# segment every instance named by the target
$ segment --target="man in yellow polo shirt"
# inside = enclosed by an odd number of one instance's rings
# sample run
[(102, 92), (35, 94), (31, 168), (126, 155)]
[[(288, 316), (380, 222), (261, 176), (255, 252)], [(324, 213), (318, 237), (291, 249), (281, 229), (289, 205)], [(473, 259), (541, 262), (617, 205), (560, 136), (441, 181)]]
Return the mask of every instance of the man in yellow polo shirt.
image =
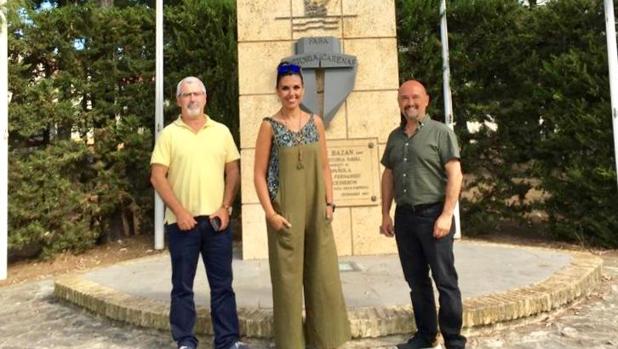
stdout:
[(202, 255), (211, 292), (211, 316), (215, 338), (214, 349), (246, 349), (247, 345), (239, 341), (239, 329), (235, 297), (232, 285), (232, 233), (229, 227), (231, 207), (239, 186), (239, 153), (229, 130), (226, 126), (213, 120), (204, 114), (207, 98), (206, 90), (203, 83), (195, 77), (186, 77), (178, 83), (176, 96), (181, 116), (162, 131), (156, 143), (151, 160), (151, 183), (166, 204), (165, 220), (172, 266), (172, 285), (170, 315), (170, 325), (173, 338), (181, 349), (196, 349), (198, 341), (193, 331), (196, 320), (193, 286), (199, 255)]

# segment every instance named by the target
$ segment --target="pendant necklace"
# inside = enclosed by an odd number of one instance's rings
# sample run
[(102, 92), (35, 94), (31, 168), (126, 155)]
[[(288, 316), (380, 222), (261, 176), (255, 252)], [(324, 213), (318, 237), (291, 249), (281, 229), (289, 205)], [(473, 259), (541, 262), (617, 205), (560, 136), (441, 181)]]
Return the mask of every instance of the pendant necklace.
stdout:
[(293, 137), (293, 142), (297, 147), (298, 151), (297, 158), (297, 164), (296, 168), (300, 170), (304, 168), (303, 161), (302, 147), (303, 141), (303, 136), (301, 131), (302, 111), (298, 118), (298, 131), (296, 132), (292, 131), (288, 123), (285, 119), (286, 126)]

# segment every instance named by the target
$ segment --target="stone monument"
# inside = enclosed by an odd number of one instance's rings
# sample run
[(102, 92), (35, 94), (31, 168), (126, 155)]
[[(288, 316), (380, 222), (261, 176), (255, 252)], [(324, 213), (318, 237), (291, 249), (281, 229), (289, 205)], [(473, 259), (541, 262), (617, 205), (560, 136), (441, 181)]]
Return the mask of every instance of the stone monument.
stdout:
[(302, 66), (305, 79), (304, 109), (322, 115), (327, 126), (326, 133), (334, 186), (334, 197), (337, 208), (332, 225), (339, 255), (363, 255), (396, 253), (395, 241), (379, 235), (378, 228), (381, 222), (380, 193), (380, 175), (382, 170), (379, 161), (389, 133), (399, 123), (399, 112), (397, 104), (398, 72), (395, 11), (394, 0), (237, 0), (239, 93), (242, 187), (243, 259), (267, 258), (267, 239), (265, 218), (253, 186), (253, 161), (256, 136), (262, 119), (277, 112), (280, 106), (275, 90), (277, 64), (284, 59)]

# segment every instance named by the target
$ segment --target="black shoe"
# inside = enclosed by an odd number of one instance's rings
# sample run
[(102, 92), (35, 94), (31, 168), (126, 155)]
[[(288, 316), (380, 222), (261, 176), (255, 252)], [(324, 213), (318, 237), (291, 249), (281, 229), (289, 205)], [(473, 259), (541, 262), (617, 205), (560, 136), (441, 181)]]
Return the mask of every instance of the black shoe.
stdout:
[(437, 339), (430, 341), (419, 335), (415, 334), (412, 338), (409, 339), (406, 343), (398, 344), (396, 349), (441, 349), (441, 345), (438, 343)]

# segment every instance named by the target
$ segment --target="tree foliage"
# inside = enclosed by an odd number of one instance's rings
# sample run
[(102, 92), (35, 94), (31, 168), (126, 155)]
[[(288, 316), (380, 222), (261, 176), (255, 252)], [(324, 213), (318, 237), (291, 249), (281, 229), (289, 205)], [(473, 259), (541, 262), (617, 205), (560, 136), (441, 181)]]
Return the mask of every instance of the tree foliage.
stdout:
[(615, 154), (613, 150), (612, 127), (603, 1), (567, 0), (548, 4), (545, 8), (539, 7), (539, 20), (536, 25), (540, 37), (538, 44), (547, 58), (543, 63), (538, 75), (539, 102), (544, 103), (541, 128), (542, 140), (538, 146), (538, 157), (534, 163), (533, 174), (542, 179), (542, 186), (551, 196), (546, 202), (546, 209), (550, 214), (550, 221), (553, 231), (558, 237), (580, 241), (589, 241), (602, 246), (618, 246), (618, 195), (616, 184)]
[(166, 120), (175, 119), (178, 115), (178, 109), (175, 103), (176, 84), (184, 77), (192, 75), (201, 79), (206, 86), (208, 95), (207, 113), (215, 119), (227, 125), (233, 132), (234, 137), (238, 140), (239, 119), (238, 114), (238, 85), (236, 37), (236, 9), (234, 1), (226, 0), (213, 1), (187, 0), (181, 5), (167, 7), (165, 14), (165, 95), (171, 102), (166, 109)]
[[(603, 4), (601, 0), (553, 0), (542, 6), (525, 6), (515, 0), (461, 0), (450, 2), (447, 14), (449, 34), (451, 79), (456, 129), (462, 144), (463, 167), (472, 180), (467, 186), (474, 188), (475, 198), (462, 200), (462, 216), (467, 231), (490, 232), (507, 219), (527, 223), (531, 210), (542, 210), (548, 214), (551, 231), (556, 237), (607, 246), (618, 246), (618, 198), (612, 141), (611, 115), (604, 29)], [(434, 97), (442, 90), (438, 0), (398, 1), (398, 33), (400, 52), (401, 79), (415, 78), (427, 81)], [(438, 95), (432, 106), (434, 114), (443, 115), (442, 99)], [(544, 192), (545, 200), (529, 201), (532, 189)], [(478, 132), (469, 132), (468, 122), (480, 124)]]
[[(42, 11), (39, 3), (23, 2), (13, 7), (9, 23), (9, 65), (11, 100), (9, 107), (10, 156), (9, 183), (9, 243), (11, 251), (32, 250), (48, 255), (61, 250), (82, 250), (101, 240), (117, 237), (117, 230), (131, 235), (152, 229), (152, 190), (149, 183), (149, 157), (153, 145), (155, 42), (154, 10), (145, 3), (128, 6), (101, 6), (100, 2), (58, 2)], [(176, 115), (174, 88), (181, 76), (196, 75), (208, 83), (210, 112), (227, 123), (237, 125), (237, 100), (235, 32), (235, 11), (230, 1), (213, 2), (187, 1), (179, 5), (166, 8), (166, 78), (165, 85), (168, 122)]]
[[(517, 0), (449, 0), (448, 17), (455, 129), (461, 141), (464, 170), (469, 176), (474, 196), (461, 199), (462, 217), (466, 233), (491, 231), (507, 220), (527, 223), (533, 210), (546, 212), (550, 229), (557, 238), (616, 247), (618, 230), (616, 176), (614, 163), (602, 0), (553, 0), (544, 5), (525, 5)], [(114, 238), (117, 230), (129, 234), (152, 230), (152, 189), (148, 182), (150, 153), (153, 143), (155, 43), (154, 4), (153, 0), (48, 1), (52, 6), (40, 7), (44, 1), (13, 0), (8, 4), (10, 105), (9, 110), (9, 244), (12, 252), (32, 247), (46, 256), (61, 250), (83, 250), (101, 240)], [(208, 90), (208, 114), (228, 125), (238, 140), (238, 103), (235, 0), (181, 0), (165, 2), (165, 123), (176, 118), (175, 85), (183, 77), (191, 74), (204, 80)], [(433, 98), (430, 112), (440, 120), (443, 114), (441, 46), (439, 32), (439, 0), (396, 0), (401, 81), (412, 78), (424, 81)], [(530, 200), (531, 191), (542, 192), (541, 200)], [(469, 129), (469, 122), (478, 125), (478, 130)]]

